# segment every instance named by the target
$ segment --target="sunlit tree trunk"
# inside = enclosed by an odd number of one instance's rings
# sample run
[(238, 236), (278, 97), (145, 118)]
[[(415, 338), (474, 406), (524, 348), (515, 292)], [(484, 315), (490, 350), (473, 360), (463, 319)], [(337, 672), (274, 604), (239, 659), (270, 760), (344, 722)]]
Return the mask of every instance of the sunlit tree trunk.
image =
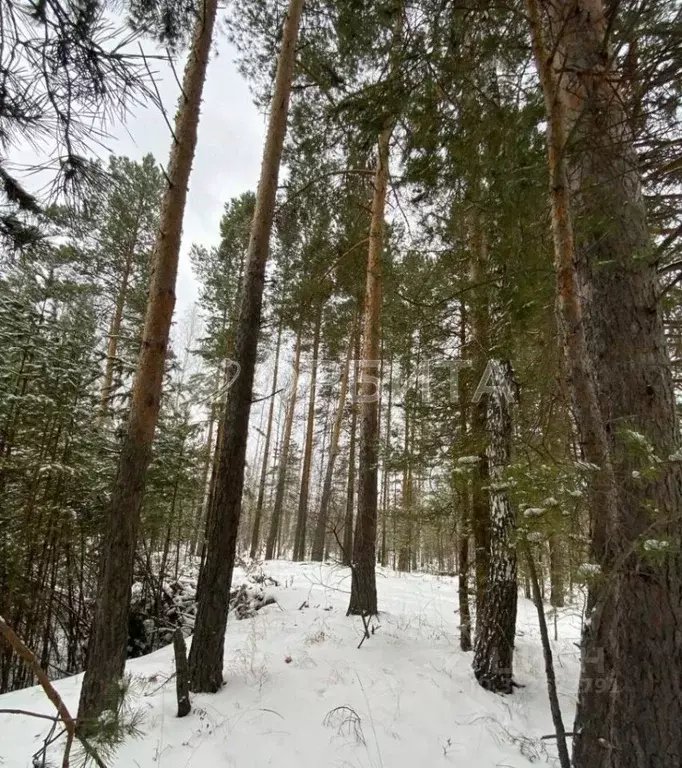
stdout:
[(103, 559), (90, 637), (86, 670), (81, 691), (78, 718), (82, 724), (95, 718), (105, 709), (115, 710), (120, 691), (118, 682), (124, 672), (128, 629), (128, 616), (138, 524), (160, 404), (164, 366), (175, 297), (175, 286), (187, 189), (196, 146), (201, 100), (213, 34), (217, 0), (206, 0), (200, 9), (184, 74), (182, 93), (175, 121), (174, 139), (167, 172), (168, 183), (164, 194), (156, 243), (142, 345), (133, 384), (131, 405), (109, 512), (102, 554)]
[[(569, 4), (527, 0), (527, 10), (548, 119), (547, 139), (558, 295), (567, 371), (584, 458), (597, 466), (590, 487), (592, 557), (602, 571), (590, 587), (582, 651), (581, 685), (573, 739), (575, 768), (644, 768), (679, 764), (682, 754), (682, 647), (678, 631), (682, 623), (682, 554), (679, 550), (682, 473), (678, 463), (666, 461), (679, 444), (674, 397), (663, 332), (655, 258), (651, 248), (631, 127), (624, 106), (624, 90), (606, 39), (610, 29), (600, 0), (575, 0)], [(650, 556), (644, 541), (667, 542), (660, 556)], [(643, 439), (663, 464), (654, 461), (640, 449)]]
[(224, 414), (224, 425), (219, 447), (219, 468), (208, 540), (207, 555), (197, 596), (198, 606), (193, 640), (188, 661), (191, 688), (196, 691), (216, 692), (222, 685), (224, 641), (241, 508), (249, 422), (260, 325), (265, 273), (274, 214), (281, 158), (286, 129), (290, 94), (295, 62), (295, 51), (303, 0), (290, 0), (284, 23), (254, 214), (249, 241), (235, 342), (235, 360), (239, 367), (239, 374), (228, 392)]

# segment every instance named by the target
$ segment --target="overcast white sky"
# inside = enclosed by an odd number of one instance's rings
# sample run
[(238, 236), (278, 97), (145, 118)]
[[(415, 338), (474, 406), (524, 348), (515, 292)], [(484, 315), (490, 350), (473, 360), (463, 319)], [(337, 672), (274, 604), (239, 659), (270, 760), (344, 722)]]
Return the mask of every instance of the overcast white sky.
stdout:
[[(184, 225), (175, 318), (180, 318), (189, 305), (197, 296), (197, 286), (192, 274), (188, 256), (190, 245), (194, 242), (210, 245), (218, 241), (220, 219), (225, 201), (236, 195), (256, 187), (260, 166), (265, 120), (254, 105), (246, 82), (238, 72), (234, 59), (234, 51), (220, 32), (210, 63), (204, 93), (196, 154), (191, 177)], [(170, 147), (170, 135), (162, 114), (152, 106), (135, 108), (124, 125), (111, 126), (112, 139), (106, 143), (114, 153), (138, 159), (150, 151), (165, 167)], [(179, 90), (169, 67), (159, 65), (158, 87), (171, 121), (174, 115)], [(178, 77), (182, 77), (184, 60), (177, 64)]]
[[(188, 255), (191, 243), (217, 244), (219, 237), (219, 224), (224, 205), (231, 197), (256, 188), (260, 166), (266, 118), (255, 107), (245, 79), (239, 74), (235, 61), (235, 52), (217, 23), (217, 34), (209, 65), (202, 106), (197, 148), (191, 176), (184, 225), (177, 293), (175, 320), (180, 319), (197, 296), (197, 285), (192, 273)], [(171, 144), (171, 137), (162, 113), (154, 106), (133, 106), (124, 124), (109, 124), (106, 148), (91, 144), (91, 150), (106, 162), (110, 151), (137, 160), (151, 152), (159, 163), (166, 165)], [(31, 166), (42, 159), (38, 146), (24, 143), (10, 151), (10, 162), (29, 191), (39, 192), (49, 180), (47, 175), (23, 177), (17, 169), (23, 165)], [(170, 66), (161, 61), (152, 61), (149, 66), (158, 73), (157, 86), (172, 124), (180, 91)], [(177, 76), (182, 79), (184, 58), (176, 63)], [(153, 45), (148, 43), (143, 47), (153, 54)]]

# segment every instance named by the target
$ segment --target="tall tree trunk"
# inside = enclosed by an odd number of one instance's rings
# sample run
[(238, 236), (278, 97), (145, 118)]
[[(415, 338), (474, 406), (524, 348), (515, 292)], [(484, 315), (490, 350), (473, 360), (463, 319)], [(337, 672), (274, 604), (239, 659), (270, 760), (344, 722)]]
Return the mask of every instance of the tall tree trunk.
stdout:
[[(553, 234), (564, 349), (584, 458), (598, 466), (590, 490), (592, 554), (602, 573), (590, 588), (582, 651), (581, 685), (576, 719), (573, 757), (575, 768), (639, 768), (680, 764), (682, 753), (682, 648), (679, 629), (682, 624), (682, 555), (679, 548), (682, 472), (678, 462), (665, 462), (678, 444), (677, 418), (659, 303), (655, 258), (651, 250), (633, 140), (623, 104), (623, 89), (606, 41), (609, 29), (600, 0), (577, 0), (567, 5), (527, 0), (528, 14), (548, 118), (548, 147)], [(646, 480), (641, 473), (653, 463), (647, 453), (632, 447), (644, 438), (663, 463)], [(647, 541), (678, 542), (652, 557), (643, 543)]]
[(80, 722), (90, 721), (106, 709), (115, 710), (120, 691), (118, 681), (124, 672), (127, 641), (128, 617), (138, 523), (160, 404), (164, 366), (175, 297), (175, 287), (187, 188), (196, 146), (201, 100), (212, 38), (218, 0), (205, 0), (198, 17), (183, 78), (182, 95), (175, 120), (174, 142), (170, 155), (167, 177), (154, 253), (153, 269), (140, 354), (133, 384), (131, 405), (109, 512), (102, 554), (103, 558), (88, 650), (88, 659), (81, 692), (78, 716)]
[(277, 391), (279, 361), (282, 327), (283, 323), (280, 319), (278, 331), (275, 354), (275, 360), (266, 433), (258, 495), (251, 538), (250, 557), (255, 558), (259, 548), (260, 529), (265, 491), (273, 420), (275, 399)]
[(515, 514), (508, 497), (504, 474), (511, 460), (512, 420), (509, 400), (512, 387), (510, 365), (491, 361), (493, 374), (491, 379), (492, 389), (488, 395), (488, 426), (490, 437), (488, 452), (490, 509), (491, 513), (489, 569), (482, 603), (477, 618), (473, 665), (475, 676), (482, 687), (497, 693), (511, 693), (513, 689), (513, 657), (517, 601), (517, 559), (514, 541), (515, 529)]
[(194, 636), (189, 657), (191, 687), (196, 691), (215, 692), (222, 686), (224, 640), (241, 507), (249, 420), (261, 317), (262, 299), (282, 151), (286, 128), (290, 93), (295, 61), (295, 51), (303, 0), (290, 0), (284, 24), (265, 146), (247, 255), (235, 343), (235, 359), (240, 368), (239, 375), (228, 392), (225, 408), (224, 428), (220, 443), (218, 476), (204, 574), (197, 597), (198, 605)]
[(310, 386), (305, 441), (301, 480), (294, 546), (294, 560), (299, 561), (305, 559), (306, 543), (306, 535), (309, 495), (310, 478), (314, 437), (314, 429), (317, 377), (318, 361), (322, 315), (322, 307), (320, 306), (317, 312), (314, 329)]
[(320, 503), (320, 507), (313, 540), (311, 560), (316, 561), (322, 561), (324, 554), (325, 539), (327, 529), (329, 504), (331, 499), (332, 485), (335, 461), (337, 457), (339, 440), (345, 407), (351, 359), (353, 352), (356, 332), (355, 321), (349, 339), (348, 348), (340, 385), (338, 405), (332, 430), (328, 459)]
[(342, 555), (344, 565), (350, 566), (352, 561), (353, 545), (355, 488), (356, 460), (356, 444), (357, 426), (359, 373), (360, 361), (360, 347), (361, 335), (359, 326), (355, 335), (354, 358), (354, 376), (351, 403), (351, 418), (349, 442), (347, 485), (344, 525), (343, 550)]
[(359, 457), (358, 512), (354, 536), (351, 593), (348, 614), (376, 615), (378, 611), (375, 572), (375, 558), (377, 523), (378, 433), (378, 404), (380, 383), (376, 381), (379, 354), (381, 295), (382, 288), (381, 271), (381, 255), (383, 244), (385, 205), (388, 183), (389, 147), (393, 124), (384, 127), (379, 136), (377, 166), (375, 171), (364, 309), (362, 365), (365, 369), (361, 375), (361, 424)]
[[(484, 597), (490, 557), (490, 514), (489, 501), (486, 489), (488, 481), (488, 471), (486, 451), (487, 432), (487, 394), (483, 393), (472, 406), (470, 437), (473, 452), (479, 459), (472, 472), (472, 493), (471, 528), (473, 534), (475, 553), (475, 572), (476, 582), (475, 601), (477, 621)], [(472, 208), (470, 220), (471, 278), (473, 289), (473, 300), (471, 310), (471, 344), (474, 386), (478, 385), (483, 377), (488, 361), (487, 356), (490, 345), (489, 332), (489, 309), (488, 288), (486, 284), (487, 264), (487, 244), (479, 210)]]
[(282, 512), (286, 486), (292, 428), (298, 393), (298, 382), (300, 365), (301, 343), (302, 330), (299, 326), (296, 342), (290, 396), (287, 406), (283, 433), (279, 455), (278, 475), (275, 498), (271, 517), (266, 549), (265, 559), (269, 560), (274, 557), (280, 531)]

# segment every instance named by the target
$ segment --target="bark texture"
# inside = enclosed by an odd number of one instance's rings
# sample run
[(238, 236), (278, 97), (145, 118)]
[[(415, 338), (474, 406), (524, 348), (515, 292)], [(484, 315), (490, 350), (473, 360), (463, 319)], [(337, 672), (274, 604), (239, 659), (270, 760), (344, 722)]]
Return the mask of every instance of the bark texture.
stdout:
[(378, 143), (378, 157), (374, 180), (364, 311), (361, 383), (361, 421), (358, 481), (358, 512), (354, 537), (351, 593), (348, 614), (367, 615), (376, 615), (378, 611), (375, 572), (375, 557), (377, 528), (379, 399), (378, 384), (375, 379), (378, 372), (380, 345), (380, 319), (382, 284), (381, 273), (381, 255), (383, 244), (385, 205), (388, 183), (389, 148), (392, 126), (387, 126), (380, 132)]
[(491, 523), (490, 530), (490, 559), (485, 591), (477, 619), (473, 666), (476, 678), (481, 686), (496, 693), (511, 693), (513, 689), (513, 658), (517, 601), (517, 559), (514, 541), (515, 525), (515, 514), (507, 494), (504, 473), (511, 460), (512, 423), (510, 397), (512, 389), (510, 365), (493, 361), (492, 365), (491, 390), (488, 395), (488, 425), (490, 440), (487, 452), (490, 479), (489, 490)]
[(298, 33), (303, 0), (290, 0), (284, 24), (256, 202), (245, 266), (240, 309), (236, 330), (235, 359), (240, 367), (240, 373), (229, 390), (225, 406), (224, 427), (220, 436), (218, 473), (208, 538), (207, 554), (197, 594), (198, 605), (194, 636), (189, 657), (190, 684), (194, 691), (215, 692), (222, 686), (224, 640), (241, 507), (249, 420), (261, 317), (265, 270), (269, 249), (282, 151), (286, 128)]
[[(608, 28), (601, 0), (575, 0), (569, 3), (527, 1), (528, 14), (549, 121), (548, 142), (553, 228), (565, 353), (584, 457), (599, 467), (591, 488), (592, 554), (602, 573), (591, 586), (582, 652), (581, 684), (575, 727), (573, 761), (577, 768), (638, 768), (681, 765), (682, 758), (682, 608), (680, 534), (682, 479), (679, 464), (666, 460), (679, 444), (670, 369), (665, 348), (654, 257), (651, 250), (631, 127), (625, 112), (621, 82), (606, 42)], [(643, 543), (649, 540), (672, 542), (660, 557), (651, 557)], [(653, 463), (652, 453), (664, 461), (646, 480), (636, 474)]]
[(159, 227), (154, 250), (153, 267), (141, 349), (132, 389), (131, 405), (110, 507), (102, 554), (102, 562), (78, 715), (79, 722), (83, 723), (97, 717), (105, 709), (115, 709), (119, 693), (118, 679), (123, 675), (126, 657), (128, 618), (138, 524), (162, 391), (162, 382), (170, 327), (175, 301), (175, 286), (187, 189), (196, 146), (201, 100), (210, 51), (217, 5), (217, 0), (205, 0), (198, 17), (183, 78), (182, 96), (175, 119), (174, 139), (167, 172), (168, 182), (163, 198)]

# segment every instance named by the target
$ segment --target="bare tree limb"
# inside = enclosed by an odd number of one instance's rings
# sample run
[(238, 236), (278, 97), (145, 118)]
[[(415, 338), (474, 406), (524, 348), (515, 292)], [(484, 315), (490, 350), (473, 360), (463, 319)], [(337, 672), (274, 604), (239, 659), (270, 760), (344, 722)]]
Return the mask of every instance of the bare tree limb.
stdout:
[(4, 619), (0, 615), (0, 633), (12, 648), (25, 662), (38, 680), (45, 693), (56, 709), (66, 729), (67, 737), (62, 764), (62, 768), (69, 768), (70, 751), (75, 737), (76, 723), (63, 701), (44, 671), (40, 666), (34, 654), (24, 643)]

